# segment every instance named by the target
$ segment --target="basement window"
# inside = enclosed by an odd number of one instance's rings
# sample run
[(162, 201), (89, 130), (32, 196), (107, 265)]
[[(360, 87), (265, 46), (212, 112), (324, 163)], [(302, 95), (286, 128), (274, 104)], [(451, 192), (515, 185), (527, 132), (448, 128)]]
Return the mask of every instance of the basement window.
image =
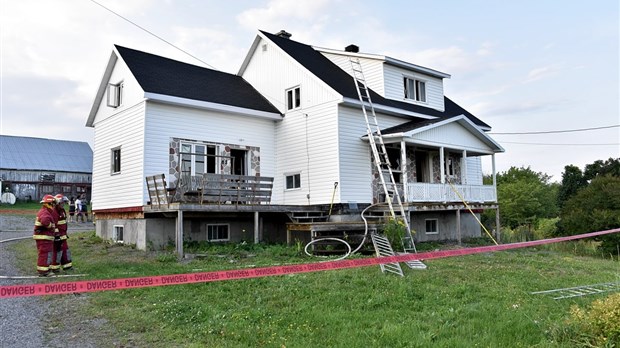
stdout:
[(124, 243), (124, 235), (123, 237), (124, 231), (124, 226), (122, 225), (114, 225), (113, 228), (113, 234), (112, 239), (115, 243), (122, 244)]
[(286, 189), (288, 190), (301, 188), (301, 177), (300, 173), (295, 173), (297, 174), (286, 175)]
[(117, 148), (113, 148), (111, 151), (111, 173), (114, 174), (119, 174), (121, 171), (121, 149), (122, 148), (118, 147)]
[(428, 234), (438, 234), (438, 220), (436, 219), (426, 219), (425, 222), (425, 233)]
[(287, 111), (296, 109), (300, 108), (301, 105), (300, 88), (299, 86), (286, 90), (286, 109)]
[(208, 224), (207, 227), (207, 240), (210, 242), (221, 242), (230, 240), (229, 231), (229, 224)]
[(414, 78), (404, 77), (404, 95), (405, 99), (421, 102), (426, 102), (426, 83), (423, 81)]
[(116, 84), (108, 84), (107, 89), (107, 106), (111, 107), (116, 108), (122, 105), (122, 100), (123, 82), (120, 82)]

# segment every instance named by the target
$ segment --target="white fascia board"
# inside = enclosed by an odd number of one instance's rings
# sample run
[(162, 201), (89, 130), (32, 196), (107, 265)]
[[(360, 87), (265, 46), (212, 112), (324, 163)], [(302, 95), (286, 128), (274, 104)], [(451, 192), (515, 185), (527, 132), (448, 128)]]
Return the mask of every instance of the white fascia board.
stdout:
[[(375, 110), (385, 112), (391, 114), (411, 116), (419, 118), (428, 119), (435, 119), (438, 117), (417, 113), (402, 109), (383, 105), (379, 104), (373, 103), (373, 107)], [(346, 105), (352, 106), (356, 106), (361, 107), (361, 102), (357, 99), (347, 98), (343, 98), (342, 102)], [(364, 103), (366, 107), (370, 107), (370, 103)]]
[(258, 46), (259, 42), (260, 42), (261, 38), (258, 34), (254, 40), (239, 70), (237, 74), (238, 76), (242, 76), (246, 69), (250, 61), (253, 54)]
[(320, 52), (324, 52), (326, 53), (353, 57), (371, 59), (385, 61), (386, 57), (382, 55), (354, 52), (350, 52), (339, 50), (333, 49), (314, 46), (310, 46), (314, 49)]
[(119, 56), (115, 48), (114, 48), (111, 54), (104, 72), (101, 78), (100, 83), (87, 120), (86, 125), (88, 127), (94, 127), (94, 121), (95, 117), (104, 95), (106, 90), (107, 85)]
[(475, 136), (492, 147), (495, 146), (498, 151), (496, 152), (505, 152), (505, 149), (483, 131), (480, 127), (476, 126), (473, 122), (463, 115), (459, 115), (445, 120), (422, 127), (414, 129), (405, 133), (408, 136), (412, 136), (419, 133), (426, 131), (430, 129), (440, 127), (448, 123), (457, 122), (472, 133)]
[(239, 107), (190, 99), (146, 92), (143, 96), (148, 100), (155, 101), (167, 104), (177, 105), (191, 107), (200, 109), (218, 111), (220, 112), (236, 114), (244, 116), (250, 116), (277, 121), (281, 121), (283, 117), (278, 113), (274, 113)]

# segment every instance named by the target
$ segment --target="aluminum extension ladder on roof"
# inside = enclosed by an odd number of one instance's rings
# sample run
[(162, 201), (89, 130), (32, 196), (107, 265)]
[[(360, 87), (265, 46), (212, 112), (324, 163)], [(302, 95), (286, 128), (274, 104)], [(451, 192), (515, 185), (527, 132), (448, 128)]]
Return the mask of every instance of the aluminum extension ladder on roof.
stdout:
[(556, 300), (560, 299), (569, 298), (602, 293), (616, 291), (620, 291), (620, 282), (615, 283), (606, 283), (587, 285), (576, 287), (565, 288), (542, 291), (532, 292), (530, 293), (533, 294), (550, 295)]
[[(405, 225), (406, 229), (406, 235), (405, 237), (408, 242), (405, 246), (405, 251), (416, 251), (415, 245), (412, 238), (409, 220), (405, 211), (399, 190), (394, 177), (389, 158), (377, 119), (370, 95), (369, 90), (364, 77), (361, 65), (358, 58), (350, 57), (350, 62), (352, 70), (352, 74), (366, 123), (367, 133), (375, 165), (379, 175), (380, 180), (387, 202), (391, 216), (395, 220), (397, 220), (397, 215), (394, 208), (394, 198), (396, 198), (398, 213)], [(390, 182), (388, 187), (384, 174), (388, 174)], [(369, 112), (366, 110), (368, 104)]]

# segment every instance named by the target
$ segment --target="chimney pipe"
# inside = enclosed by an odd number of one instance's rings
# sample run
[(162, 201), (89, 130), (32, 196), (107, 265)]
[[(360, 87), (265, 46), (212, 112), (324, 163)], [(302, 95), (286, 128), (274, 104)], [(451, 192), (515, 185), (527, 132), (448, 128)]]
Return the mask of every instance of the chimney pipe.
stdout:
[(359, 47), (353, 44), (350, 45), (344, 48), (346, 52), (359, 53)]
[(280, 30), (279, 32), (275, 34), (276, 36), (288, 39), (293, 35), (289, 33), (284, 30)]

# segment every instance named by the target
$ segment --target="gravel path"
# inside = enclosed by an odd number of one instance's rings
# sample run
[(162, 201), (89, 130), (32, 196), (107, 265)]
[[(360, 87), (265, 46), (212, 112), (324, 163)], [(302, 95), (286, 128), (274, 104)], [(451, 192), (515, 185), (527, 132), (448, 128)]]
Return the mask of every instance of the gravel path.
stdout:
[[(71, 319), (83, 301), (87, 301), (87, 297), (83, 295), (60, 295), (44, 298), (40, 296), (5, 299), (0, 299), (0, 347), (4, 348), (17, 347), (23, 348), (54, 347), (79, 347), (92, 348), (97, 347), (92, 332), (100, 329), (105, 321), (82, 318), (73, 322), (66, 322), (65, 318)], [(0, 219), (0, 241), (16, 238), (32, 236), (33, 218), (28, 216), (1, 214)], [(16, 265), (16, 259), (14, 254), (10, 249), (10, 242), (0, 242), (0, 276), (29, 276), (36, 275), (36, 260), (33, 260), (31, 273), (25, 275)], [(51, 279), (12, 279), (0, 278), (0, 285), (11, 285), (49, 282)], [(69, 225), (69, 232), (94, 230), (92, 224), (87, 223)]]

